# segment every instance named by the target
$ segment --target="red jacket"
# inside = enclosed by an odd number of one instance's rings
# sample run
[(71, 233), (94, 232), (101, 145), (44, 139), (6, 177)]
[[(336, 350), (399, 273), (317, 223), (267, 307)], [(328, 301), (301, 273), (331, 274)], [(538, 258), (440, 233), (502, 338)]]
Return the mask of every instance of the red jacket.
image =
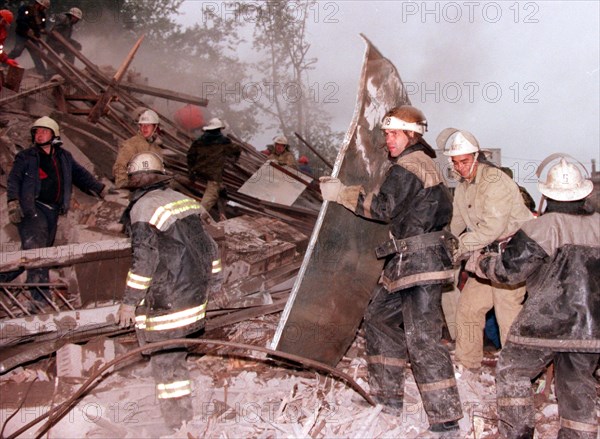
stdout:
[(9, 56), (5, 53), (4, 48), (4, 44), (8, 34), (8, 31), (5, 25), (1, 25), (0, 28), (0, 62), (5, 63)]

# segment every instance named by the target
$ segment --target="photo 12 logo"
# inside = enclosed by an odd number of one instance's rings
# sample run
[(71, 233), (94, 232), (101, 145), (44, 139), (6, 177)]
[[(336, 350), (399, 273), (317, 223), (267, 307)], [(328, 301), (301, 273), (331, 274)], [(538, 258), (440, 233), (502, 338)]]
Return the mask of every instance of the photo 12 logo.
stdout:
[(321, 1), (305, 3), (296, 1), (291, 1), (285, 2), (275, 1), (257, 2), (247, 1), (232, 3), (231, 2), (201, 2), (202, 19), (204, 23), (217, 17), (225, 21), (235, 21), (241, 23), (256, 23), (260, 21), (263, 15), (271, 15), (275, 11), (282, 16), (286, 18), (288, 22), (307, 22), (331, 24), (339, 23), (338, 17), (340, 8), (338, 2), (325, 1)]
[(439, 2), (425, 1), (419, 2), (410, 1), (402, 2), (401, 11), (402, 23), (418, 20), (422, 23), (432, 22), (437, 23), (443, 22), (448, 23), (474, 23), (478, 22), (491, 23), (497, 23), (503, 20), (509, 20), (514, 23), (521, 23), (530, 24), (539, 22), (538, 15), (540, 8), (537, 2), (480, 2), (476, 1), (454, 2)]
[(465, 81), (463, 82), (439, 82), (429, 83), (405, 82), (404, 85), (407, 93), (414, 102), (418, 101), (422, 103), (473, 103), (477, 101), (483, 101), (487, 103), (496, 103), (509, 100), (517, 104), (521, 103), (525, 104), (540, 103), (538, 95), (540, 88), (538, 83), (532, 81), (520, 82), (515, 82), (503, 85), (500, 83), (493, 81), (483, 83), (476, 81)]

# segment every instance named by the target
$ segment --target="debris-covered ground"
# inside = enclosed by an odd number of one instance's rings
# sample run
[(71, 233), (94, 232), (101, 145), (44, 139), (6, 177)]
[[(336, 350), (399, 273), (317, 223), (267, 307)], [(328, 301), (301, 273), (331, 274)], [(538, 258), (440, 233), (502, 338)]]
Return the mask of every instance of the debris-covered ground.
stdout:
[[(188, 363), (194, 382), (194, 420), (175, 433), (167, 430), (162, 420), (148, 363), (141, 356), (129, 361), (127, 365), (109, 374), (79, 401), (76, 406), (50, 429), (46, 437), (57, 438), (218, 437), (297, 438), (353, 437), (407, 438), (426, 437), (428, 426), (416, 385), (410, 372), (407, 377), (404, 413), (400, 417), (384, 414), (381, 406), (371, 406), (356, 392), (342, 382), (317, 372), (287, 367), (262, 353), (245, 352), (212, 346), (204, 352), (188, 355)], [(1, 377), (2, 418), (5, 437), (72, 395), (83, 381), (56, 377), (54, 359), (49, 359), (25, 368), (19, 368)], [(465, 417), (460, 421), (460, 438), (497, 438), (493, 361), (495, 353), (486, 353), (489, 366), (484, 366), (477, 374), (467, 370), (456, 372)], [(207, 337), (267, 347), (277, 326), (279, 314), (231, 325), (227, 329), (206, 333)], [(559, 427), (557, 407), (553, 391), (544, 394), (545, 377), (541, 376), (535, 383), (538, 414), (537, 438), (555, 438)], [(368, 391), (363, 338), (360, 334), (337, 368), (349, 375), (362, 387)], [(135, 337), (131, 334), (117, 338), (116, 353), (138, 346)], [(19, 436), (35, 437), (37, 431), (47, 419)]]

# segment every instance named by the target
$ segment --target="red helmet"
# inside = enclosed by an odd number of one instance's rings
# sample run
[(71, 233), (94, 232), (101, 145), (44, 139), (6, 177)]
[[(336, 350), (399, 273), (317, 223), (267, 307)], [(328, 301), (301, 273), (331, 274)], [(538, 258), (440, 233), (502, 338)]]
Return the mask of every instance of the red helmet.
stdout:
[(13, 21), (14, 17), (12, 12), (11, 11), (6, 9), (2, 9), (1, 11), (0, 9), (0, 16), (9, 26)]
[(298, 159), (298, 163), (304, 164), (308, 164), (309, 161), (307, 157), (303, 155), (304, 156), (302, 156)]

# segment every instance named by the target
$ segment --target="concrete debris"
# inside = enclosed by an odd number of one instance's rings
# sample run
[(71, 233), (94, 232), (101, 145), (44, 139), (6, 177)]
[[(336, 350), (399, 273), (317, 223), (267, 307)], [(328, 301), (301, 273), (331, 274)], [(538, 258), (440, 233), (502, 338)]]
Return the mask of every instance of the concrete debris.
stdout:
[(113, 340), (104, 338), (99, 338), (89, 342), (84, 345), (70, 344), (64, 346), (57, 350), (56, 355), (56, 376), (63, 378), (88, 378), (105, 364), (115, 358), (115, 345)]
[[(51, 437), (112, 437), (116, 438), (147, 437), (181, 438), (198, 437), (322, 438), (337, 437), (353, 437), (408, 438), (427, 437), (428, 425), (414, 378), (409, 372), (407, 376), (405, 406), (401, 417), (383, 413), (381, 406), (370, 406), (355, 392), (338, 381), (311, 371), (290, 369), (271, 359), (239, 354), (224, 357), (213, 353), (187, 356), (194, 384), (194, 419), (176, 432), (168, 431), (163, 425), (148, 362), (141, 360), (108, 376), (79, 402), (51, 431)], [(480, 373), (467, 372), (457, 377), (465, 416), (460, 422), (460, 431), (455, 438), (498, 438), (496, 425), (495, 388), (492, 369), (483, 367)], [(264, 317), (250, 322), (243, 322), (229, 327), (220, 335), (232, 340), (242, 340), (263, 346), (273, 335), (277, 318)], [(354, 377), (363, 388), (368, 389), (363, 337), (360, 333), (347, 356), (343, 358), (338, 368)], [(538, 437), (556, 437), (559, 426), (556, 401), (539, 406)], [(8, 397), (16, 383), (0, 382), (2, 419), (6, 419), (15, 400)], [(22, 411), (28, 414), (27, 421), (31, 421), (34, 413), (43, 413), (47, 408), (26, 404)], [(17, 416), (7, 424), (5, 433), (9, 434), (23, 424), (24, 419)], [(77, 387), (70, 384), (72, 393)]]

